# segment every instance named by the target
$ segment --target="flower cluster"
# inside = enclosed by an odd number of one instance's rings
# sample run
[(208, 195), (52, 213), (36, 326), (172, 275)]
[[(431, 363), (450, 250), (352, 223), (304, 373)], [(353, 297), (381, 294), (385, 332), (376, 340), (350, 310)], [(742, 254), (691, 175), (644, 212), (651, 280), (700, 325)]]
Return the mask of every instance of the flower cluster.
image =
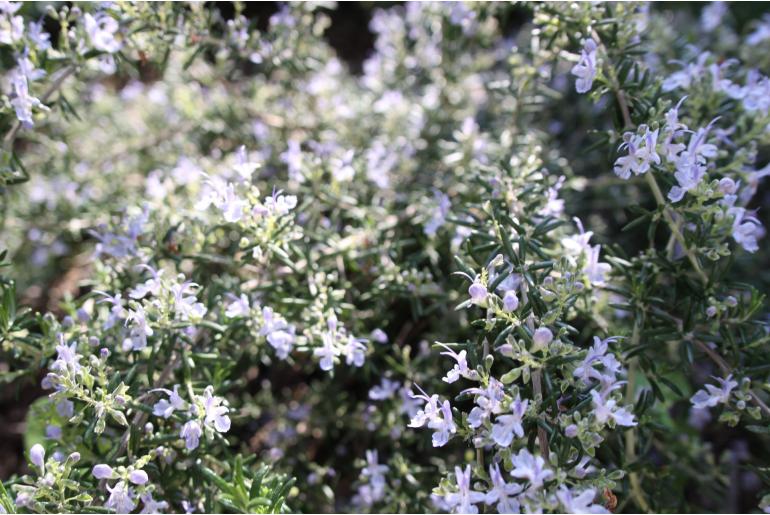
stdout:
[(410, 3), (361, 7), (370, 29), (358, 53), (340, 50), (340, 20), (349, 14), (328, 3), (290, 3), (273, 6), (133, 2), (41, 5), (0, 2), (0, 60), (8, 69), (0, 81), (2, 240), (0, 255), (0, 380), (14, 394), (0, 397), (2, 422), (24, 428), (27, 468), (9, 458), (12, 476), (0, 489), (0, 512), (217, 512), (272, 513), (291, 511), (602, 513), (618, 511), (743, 511), (770, 506), (767, 448), (769, 355), (765, 240), (770, 112), (770, 22), (758, 16), (746, 23), (738, 7), (715, 2), (697, 15), (676, 6), (637, 3)]

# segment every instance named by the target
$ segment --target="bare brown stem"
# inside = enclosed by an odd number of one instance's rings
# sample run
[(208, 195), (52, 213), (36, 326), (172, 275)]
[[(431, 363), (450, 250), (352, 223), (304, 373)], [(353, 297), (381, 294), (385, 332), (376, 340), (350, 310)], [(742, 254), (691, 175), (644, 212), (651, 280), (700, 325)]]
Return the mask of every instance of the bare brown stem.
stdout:
[[(538, 426), (538, 437), (539, 445), (542, 457), (546, 460), (548, 460), (549, 454), (549, 447), (547, 433), (541, 426)], [(539, 369), (532, 372), (533, 388), (536, 400), (543, 401), (541, 378), (542, 373)]]

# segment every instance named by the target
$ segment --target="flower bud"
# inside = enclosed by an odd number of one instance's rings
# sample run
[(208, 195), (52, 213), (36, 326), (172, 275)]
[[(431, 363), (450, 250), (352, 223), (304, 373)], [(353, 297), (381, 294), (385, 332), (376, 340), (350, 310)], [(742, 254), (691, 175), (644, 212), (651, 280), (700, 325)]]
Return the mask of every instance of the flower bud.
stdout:
[(32, 446), (29, 452), (29, 458), (33, 465), (40, 469), (44, 469), (45, 450), (41, 444), (36, 444)]
[(734, 180), (730, 178), (726, 177), (719, 180), (719, 189), (722, 193), (727, 194), (731, 194), (735, 193), (736, 189), (736, 184)]
[(93, 476), (99, 479), (110, 479), (113, 474), (113, 469), (109, 465), (105, 464), (98, 464), (93, 467), (92, 472)]
[(511, 312), (517, 309), (519, 305), (519, 300), (514, 290), (508, 290), (505, 294), (503, 298), (503, 306), (505, 311)]
[(135, 470), (129, 473), (129, 481), (137, 485), (143, 485), (148, 482), (148, 476), (146, 472), (142, 470)]
[(483, 303), (486, 299), (488, 294), (486, 287), (477, 280), (469, 287), (468, 292), (471, 297), (472, 302), (475, 304), (479, 304)]
[(540, 350), (546, 347), (550, 344), (553, 339), (553, 335), (551, 331), (546, 327), (540, 327), (534, 332), (533, 337), (533, 347), (532, 351)]
[(572, 424), (565, 428), (565, 434), (568, 438), (572, 438), (576, 437), (578, 433), (578, 429), (577, 425), (573, 424)]

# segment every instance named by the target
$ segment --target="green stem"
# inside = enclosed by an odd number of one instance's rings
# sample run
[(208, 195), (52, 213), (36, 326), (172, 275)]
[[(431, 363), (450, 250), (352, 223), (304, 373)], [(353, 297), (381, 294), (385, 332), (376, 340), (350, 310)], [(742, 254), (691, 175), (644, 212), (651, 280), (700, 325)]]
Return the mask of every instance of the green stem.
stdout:
[[(629, 479), (632, 496), (641, 510), (648, 514), (652, 511), (644, 495), (640, 478), (636, 472), (629, 472)], [(633, 463), (636, 459), (636, 429), (632, 427), (625, 431), (625, 451), (626, 463)], [(628, 366), (627, 380), (625, 396), (627, 400), (634, 398), (637, 369), (637, 359), (633, 357)], [(631, 339), (631, 346), (633, 347), (639, 343), (640, 335), (640, 324), (635, 322)]]

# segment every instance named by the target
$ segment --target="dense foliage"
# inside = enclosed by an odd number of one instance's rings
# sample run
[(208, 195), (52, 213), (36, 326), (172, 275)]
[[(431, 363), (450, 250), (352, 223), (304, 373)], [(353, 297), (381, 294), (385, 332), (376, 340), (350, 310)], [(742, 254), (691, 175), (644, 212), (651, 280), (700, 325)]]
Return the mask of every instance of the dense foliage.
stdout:
[(740, 21), (727, 3), (708, 4), (701, 12), (635, 3), (409, 3), (372, 9), (374, 48), (355, 74), (325, 39), (336, 5), (316, 2), (281, 5), (270, 17), (245, 17), (245, 4), (159, 3), (0, 4), (2, 241), (0, 380), (8, 392), (40, 387), (39, 398), (29, 406), (25, 428), (27, 469), (1, 483), (0, 512), (284, 512), (288, 511), (455, 512), (637, 512), (770, 510), (770, 333), (765, 295), (769, 282), (763, 224), (770, 116), (770, 19)]

